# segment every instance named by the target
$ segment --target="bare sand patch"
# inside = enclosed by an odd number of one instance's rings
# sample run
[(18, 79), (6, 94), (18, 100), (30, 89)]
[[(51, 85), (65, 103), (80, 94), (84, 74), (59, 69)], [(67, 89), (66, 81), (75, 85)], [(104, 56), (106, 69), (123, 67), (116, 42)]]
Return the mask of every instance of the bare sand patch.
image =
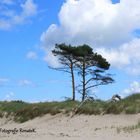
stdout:
[[(116, 128), (121, 128), (134, 125), (138, 123), (139, 120), (140, 122), (140, 114), (130, 115), (102, 115), (104, 116), (96, 115), (98, 116), (92, 115), (77, 115), (72, 118), (63, 114), (58, 114), (54, 116), (48, 115), (41, 117), (37, 118), (21, 124), (16, 123), (12, 121), (8, 121), (5, 119), (0, 119), (0, 139), (3, 140), (87, 140), (119, 140), (138, 140), (140, 137), (140, 129), (134, 130), (130, 133), (131, 132), (125, 132), (120, 130), (119, 134)], [(10, 133), (8, 135), (8, 129)], [(15, 135), (14, 133), (15, 130)]]

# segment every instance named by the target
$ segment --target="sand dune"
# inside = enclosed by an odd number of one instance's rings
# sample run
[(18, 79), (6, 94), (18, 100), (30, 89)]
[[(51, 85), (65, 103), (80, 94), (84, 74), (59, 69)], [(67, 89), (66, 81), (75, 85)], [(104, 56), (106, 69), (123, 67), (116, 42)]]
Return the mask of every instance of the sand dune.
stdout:
[(0, 119), (0, 140), (87, 140), (136, 140), (140, 139), (140, 129), (135, 130), (131, 132), (123, 132), (125, 131), (119, 129), (127, 126), (131, 126), (137, 124), (140, 119), (140, 114), (134, 115), (112, 115), (96, 116), (92, 115), (90, 116), (86, 115), (75, 116), (72, 118), (68, 117), (63, 114), (59, 114), (54, 116), (48, 115), (46, 115), (40, 118), (37, 118), (33, 120), (20, 124), (15, 123), (12, 121), (7, 121), (7, 119)]

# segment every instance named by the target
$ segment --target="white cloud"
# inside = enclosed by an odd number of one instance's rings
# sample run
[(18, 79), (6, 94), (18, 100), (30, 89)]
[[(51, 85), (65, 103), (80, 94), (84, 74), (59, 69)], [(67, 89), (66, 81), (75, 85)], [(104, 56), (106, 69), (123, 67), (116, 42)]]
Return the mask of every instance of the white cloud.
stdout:
[(51, 52), (51, 51), (48, 53), (47, 53), (44, 59), (44, 61), (46, 61), (49, 65), (50, 66), (56, 68), (54, 67), (59, 67), (60, 65), (57, 60), (57, 59)]
[(0, 83), (5, 83), (10, 81), (10, 79), (8, 78), (0, 78)]
[(123, 98), (124, 97), (131, 95), (131, 94), (140, 93), (140, 85), (137, 81), (133, 81), (130, 85), (130, 87), (123, 90), (120, 94)]
[(9, 81), (10, 83), (10, 79), (8, 78), (6, 78), (0, 77), (0, 86), (5, 86)]
[(19, 83), (20, 86), (33, 86), (35, 84), (31, 83), (33, 82), (26, 79), (22, 80), (20, 80)]
[(2, 29), (6, 30), (10, 28), (12, 26), (9, 24), (10, 23), (4, 20), (1, 20), (0, 18), (0, 29)]
[(10, 92), (6, 94), (5, 98), (7, 101), (11, 101), (14, 95), (15, 95), (14, 92)]
[(14, 4), (14, 0), (1, 0), (0, 4), (1, 3), (9, 5)]
[(112, 65), (113, 66), (121, 69), (126, 71), (130, 74), (139, 75), (140, 73), (140, 52), (139, 54), (140, 50), (140, 39), (133, 39), (133, 40), (127, 43), (125, 43), (117, 48), (110, 49), (104, 48), (100, 48), (96, 50), (105, 57)]
[[(11, 7), (4, 6), (0, 8), (0, 29), (7, 30), (11, 28), (16, 25), (20, 25), (21, 24), (26, 23), (26, 20), (27, 22), (29, 18), (33, 16), (37, 13), (37, 6), (34, 2), (33, 0), (26, 0), (25, 3), (21, 4), (22, 5), (17, 4), (16, 6), (20, 8), (21, 10), (20, 14), (19, 12), (18, 14), (17, 11)], [(10, 5), (10, 0), (9, 3)], [(7, 2), (8, 4), (8, 1)]]
[(13, 79), (2, 77), (0, 77), (0, 86), (3, 87), (11, 87), (9, 88), (14, 87), (40, 87), (38, 86), (42, 85), (42, 83), (40, 84), (36, 83), (31, 80), (25, 79), (19, 79), (13, 78)]
[(37, 53), (32, 51), (31, 51), (27, 53), (26, 57), (29, 59), (37, 59), (38, 57)]
[(46, 32), (43, 32), (43, 37), (45, 33), (45, 38), (44, 42), (48, 43), (52, 42), (54, 43), (58, 42), (63, 41), (70, 43), (74, 43), (78, 44), (85, 43), (97, 45), (109, 45), (111, 46), (117, 43), (118, 44), (124, 41), (126, 41), (132, 38), (132, 34), (131, 34), (134, 29), (140, 28), (140, 10), (139, 5), (140, 7), (140, 1), (136, 0), (121, 0), (121, 3), (116, 4), (112, 4), (111, 0), (77, 0), (79, 1), (73, 0), (67, 0), (62, 6), (59, 15), (60, 26), (54, 25), (54, 24), (49, 27)]
[(45, 31), (42, 34), (41, 38), (42, 46), (46, 49), (44, 49), (47, 55), (44, 59), (48, 62), (53, 64), (53, 65), (57, 64), (55, 58), (51, 59), (52, 55), (50, 53), (51, 49), (53, 49), (55, 43), (62, 43), (64, 42), (68, 44), (77, 45), (86, 43), (94, 47), (94, 49), (99, 50), (111, 61), (112, 65), (118, 68), (123, 68), (127, 66), (126, 70), (129, 71), (129, 67), (133, 68), (133, 74), (140, 74), (140, 70), (136, 69), (139, 64), (140, 57), (139, 52), (140, 48), (138, 45), (140, 41), (134, 37), (134, 32), (136, 29), (140, 29), (140, 0), (121, 0), (120, 3), (112, 4), (111, 0), (67, 0), (62, 6), (59, 15), (59, 19), (60, 25), (53, 24)]
[(36, 14), (37, 10), (37, 5), (32, 1), (34, 0), (28, 0), (23, 4), (21, 4), (21, 6), (23, 10), (22, 14), (25, 16), (32, 16), (32, 15)]

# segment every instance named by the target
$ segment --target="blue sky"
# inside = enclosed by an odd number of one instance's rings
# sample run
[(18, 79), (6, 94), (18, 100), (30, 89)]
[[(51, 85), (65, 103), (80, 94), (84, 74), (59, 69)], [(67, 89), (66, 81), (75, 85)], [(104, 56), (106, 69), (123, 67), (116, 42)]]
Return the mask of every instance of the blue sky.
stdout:
[[(54, 67), (58, 67), (58, 61), (52, 56), (51, 51), (54, 47), (54, 43), (60, 43), (64, 42), (69, 44), (76, 45), (87, 43), (96, 51), (104, 56), (112, 64), (109, 73), (114, 74), (115, 83), (107, 86), (101, 86), (91, 91), (96, 94), (98, 98), (105, 99), (109, 99), (113, 94), (118, 93), (123, 96), (126, 96), (135, 92), (140, 92), (140, 86), (139, 82), (140, 72), (140, 52), (140, 31), (140, 12), (139, 8), (140, 4), (137, 0), (97, 0), (78, 0), (80, 1), (72, 0), (44, 0), (40, 1), (36, 0), (1, 0), (0, 3), (0, 100), (22, 100), (32, 102), (40, 101), (63, 100), (65, 96), (67, 97), (71, 97), (71, 85), (69, 76), (67, 74), (51, 70), (47, 67), (50, 65)], [(77, 100), (81, 97), (77, 92)], [(128, 11), (133, 11), (129, 14), (128, 16)]]

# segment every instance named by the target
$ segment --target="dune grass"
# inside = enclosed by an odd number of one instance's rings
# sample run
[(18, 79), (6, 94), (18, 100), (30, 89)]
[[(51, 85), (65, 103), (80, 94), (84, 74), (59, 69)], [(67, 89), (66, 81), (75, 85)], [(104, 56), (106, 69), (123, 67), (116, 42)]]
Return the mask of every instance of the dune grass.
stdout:
[(13, 117), (16, 122), (22, 122), (20, 123), (27, 121), (36, 117), (43, 116), (44, 114), (48, 114), (55, 115), (62, 112), (66, 113), (71, 111), (71, 109), (75, 107), (78, 103), (78, 102), (69, 101), (57, 102), (48, 102), (32, 103), (28, 103), (21, 101), (13, 101), (9, 102), (7, 101), (3, 101), (5, 102), (0, 102), (0, 117)]
[(123, 132), (126, 133), (131, 133), (135, 131), (140, 130), (140, 121), (138, 121), (138, 123), (134, 125), (127, 126), (123, 127), (117, 127), (116, 129), (118, 134), (119, 133)]
[(111, 113), (118, 114), (122, 113), (129, 114), (133, 114), (140, 113), (140, 94), (134, 94), (132, 95), (131, 95), (118, 102), (114, 104), (111, 104), (109, 108), (108, 108), (106, 113)]
[[(55, 114), (61, 113), (68, 114), (74, 110), (74, 108), (78, 107), (80, 103), (79, 101), (75, 101), (67, 100), (68, 101), (56, 102), (48, 102), (32, 103), (28, 103), (21, 101), (9, 101), (11, 102), (6, 101), (0, 102), (0, 117), (12, 117), (16, 122), (20, 122), (21, 123), (27, 121), (36, 117), (38, 117), (42, 116), (46, 114), (57, 115)], [(89, 115), (94, 114), (96, 115), (101, 114), (118, 114), (122, 113), (129, 114), (133, 114), (140, 113), (140, 94), (134, 94), (130, 96), (129, 96), (122, 100), (116, 103), (97, 100), (93, 102), (89, 101), (85, 102), (77, 111), (76, 113), (79, 114), (85, 114)]]

